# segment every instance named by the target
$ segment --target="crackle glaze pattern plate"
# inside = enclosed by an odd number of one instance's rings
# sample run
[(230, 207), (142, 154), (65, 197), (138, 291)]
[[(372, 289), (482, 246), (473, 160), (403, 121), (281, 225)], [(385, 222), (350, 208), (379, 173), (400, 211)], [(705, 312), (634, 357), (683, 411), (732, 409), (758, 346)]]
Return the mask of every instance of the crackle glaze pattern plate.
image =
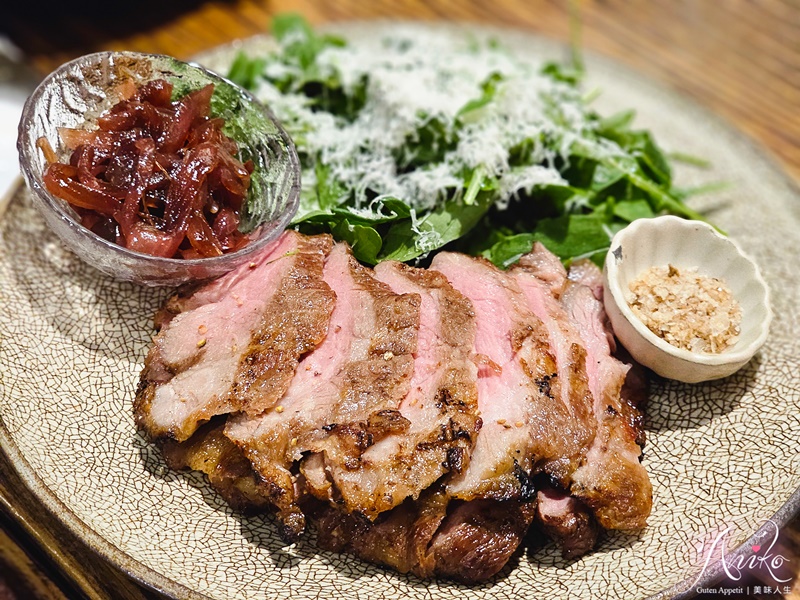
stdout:
[[(310, 540), (284, 549), (268, 517), (246, 518), (232, 512), (199, 475), (169, 472), (156, 449), (136, 432), (132, 414), (133, 391), (152, 335), (152, 315), (167, 293), (107, 279), (64, 249), (36, 213), (25, 188), (16, 189), (1, 206), (0, 230), (0, 442), (25, 481), (43, 503), (98, 552), (142, 582), (180, 598), (462, 599), (538, 597), (623, 599), (684, 596), (719, 573), (717, 568), (702, 569), (707, 543), (721, 534), (728, 548), (743, 553), (768, 540), (798, 506), (800, 481), (800, 390), (796, 373), (800, 354), (800, 282), (796, 274), (796, 250), (800, 245), (800, 195), (779, 170), (742, 136), (697, 106), (609, 61), (589, 57), (590, 85), (604, 90), (598, 108), (605, 112), (634, 106), (638, 111), (637, 125), (652, 129), (664, 147), (713, 159), (711, 171), (681, 169), (676, 176), (682, 186), (724, 179), (732, 184), (727, 190), (693, 202), (753, 255), (771, 288), (775, 318), (768, 344), (739, 374), (722, 381), (692, 386), (655, 380), (647, 412), (648, 441), (644, 461), (654, 486), (654, 504), (648, 527), (637, 535), (607, 534), (595, 551), (577, 561), (563, 562), (552, 545), (527, 548), (490, 582), (470, 588), (445, 581), (423, 581), (371, 566), (354, 558), (317, 551)], [(506, 45), (535, 61), (563, 55), (562, 47), (521, 32), (470, 29), (474, 35), (498, 35)], [(338, 29), (359, 43), (375, 43), (391, 23), (342, 25)], [(229, 47), (204, 57), (209, 66), (223, 69), (233, 54)], [(463, 27), (428, 24), (458, 36), (467, 33)], [(263, 46), (264, 39), (244, 43)]]

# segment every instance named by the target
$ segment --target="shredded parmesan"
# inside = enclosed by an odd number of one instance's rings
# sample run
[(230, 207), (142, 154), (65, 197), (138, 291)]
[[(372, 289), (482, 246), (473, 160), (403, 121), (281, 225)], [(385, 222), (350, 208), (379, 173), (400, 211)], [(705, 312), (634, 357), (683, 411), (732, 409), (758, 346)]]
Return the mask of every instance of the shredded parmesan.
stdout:
[[(284, 93), (269, 82), (262, 82), (255, 95), (268, 104), (294, 137), (299, 150), (330, 168), (329, 175), (355, 196), (355, 209), (371, 207), (377, 199), (398, 197), (420, 212), (428, 211), (446, 199), (461, 199), (465, 171), (476, 169), (498, 181), (500, 209), (515, 195), (542, 185), (566, 183), (555, 166), (557, 159), (567, 160), (576, 143), (591, 145), (595, 155), (623, 155), (622, 150), (612, 143), (585, 134), (597, 124), (590, 117), (577, 88), (540, 73), (535, 66), (489, 40), (470, 39), (448, 32), (399, 26), (386, 39), (354, 38), (342, 47), (326, 47), (315, 59), (321, 75), (336, 73), (349, 97), (359, 86), (366, 85), (365, 104), (351, 120), (310, 106), (308, 98), (300, 93)], [(398, 172), (397, 152), (413, 152), (422, 128), (435, 122), (444, 132), (438, 146), (420, 143), (427, 152), (440, 150), (440, 159), (404, 172)], [(303, 174), (304, 197), (296, 220), (319, 207), (310, 201), (319, 174), (309, 171)], [(416, 243), (419, 250), (438, 247), (440, 234), (425, 228), (423, 222), (414, 220), (412, 229), (420, 235)], [(508, 156), (524, 148), (530, 154), (532, 167), (511, 169)], [(466, 111), (467, 103), (482, 98), (487, 80), (496, 79), (492, 100)], [(277, 78), (282, 74), (273, 70), (287, 67), (272, 64), (267, 74)]]

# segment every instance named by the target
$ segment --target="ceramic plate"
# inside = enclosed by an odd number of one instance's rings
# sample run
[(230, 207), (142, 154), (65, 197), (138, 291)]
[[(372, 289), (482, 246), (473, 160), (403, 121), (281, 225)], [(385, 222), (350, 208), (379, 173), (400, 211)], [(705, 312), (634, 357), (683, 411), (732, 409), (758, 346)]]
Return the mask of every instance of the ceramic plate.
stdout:
[[(144, 583), (181, 598), (479, 599), (525, 596), (623, 599), (682, 596), (717, 574), (714, 568), (703, 569), (703, 560), (715, 539), (743, 553), (768, 542), (798, 504), (800, 400), (796, 369), (800, 355), (799, 283), (794, 259), (800, 243), (800, 195), (779, 170), (742, 136), (700, 108), (616, 64), (589, 57), (590, 85), (604, 90), (598, 108), (605, 112), (633, 106), (640, 113), (636, 124), (653, 130), (664, 147), (711, 158), (712, 170), (681, 169), (676, 176), (682, 186), (723, 179), (732, 185), (726, 190), (694, 202), (753, 255), (771, 288), (775, 319), (767, 346), (737, 375), (722, 381), (692, 386), (656, 380), (647, 411), (648, 440), (644, 460), (654, 486), (654, 504), (648, 527), (638, 535), (608, 534), (595, 551), (577, 561), (563, 562), (552, 545), (520, 553), (501, 574), (482, 586), (466, 587), (443, 581), (425, 582), (368, 565), (354, 558), (316, 551), (312, 542), (284, 549), (268, 517), (244, 518), (232, 512), (199, 475), (169, 472), (156, 449), (137, 433), (132, 416), (132, 398), (152, 333), (152, 315), (167, 293), (108, 280), (61, 247), (33, 208), (27, 190), (19, 188), (6, 200), (0, 222), (0, 442), (29, 487), (69, 528), (104, 556)], [(494, 35), (532, 61), (564, 56), (562, 47), (521, 32), (470, 30), (475, 35)], [(374, 43), (393, 25), (372, 23), (338, 28), (358, 43)], [(209, 66), (220, 68), (231, 59), (230, 47), (204, 57)], [(437, 26), (456, 36), (468, 33), (463, 27)], [(244, 43), (263, 46), (264, 39)]]

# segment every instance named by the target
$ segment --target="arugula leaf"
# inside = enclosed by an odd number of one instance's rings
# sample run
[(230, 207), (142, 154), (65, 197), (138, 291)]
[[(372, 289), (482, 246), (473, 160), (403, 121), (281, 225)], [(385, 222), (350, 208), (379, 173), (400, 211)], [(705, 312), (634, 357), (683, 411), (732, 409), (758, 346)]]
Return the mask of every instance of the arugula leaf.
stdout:
[(687, 198), (703, 194), (723, 191), (731, 188), (733, 184), (728, 181), (716, 181), (688, 188), (673, 188), (672, 193), (678, 199), (682, 201)]
[(249, 58), (241, 49), (237, 54), (227, 74), (227, 78), (242, 87), (251, 91), (255, 91), (259, 78), (262, 76), (268, 61), (267, 57), (261, 57)]
[(594, 259), (605, 254), (610, 246), (611, 237), (606, 215), (599, 213), (584, 215), (566, 215), (551, 219), (542, 219), (532, 232), (504, 236), (480, 253), (498, 266), (505, 268), (511, 265), (521, 256), (531, 250), (534, 242), (541, 242), (552, 252), (565, 261), (581, 258), (589, 258)]
[(523, 255), (531, 251), (535, 240), (534, 233), (523, 233), (514, 235), (504, 236), (480, 254), (499, 267), (506, 268), (514, 263)]
[(640, 218), (651, 218), (657, 215), (646, 200), (629, 200), (615, 203), (613, 207), (613, 214), (627, 222), (631, 222)]
[(636, 168), (636, 164), (635, 159), (628, 157), (622, 157), (615, 161), (603, 161), (598, 163), (593, 173), (593, 179), (590, 185), (590, 189), (595, 192), (600, 192), (608, 189), (620, 181), (626, 179), (628, 173)]
[(479, 194), (472, 205), (466, 205), (457, 200), (450, 200), (431, 212), (415, 225), (411, 219), (402, 221), (392, 226), (384, 239), (384, 246), (379, 256), (379, 260), (394, 260), (405, 262), (416, 258), (463, 236), (471, 230), (486, 213), (495, 200), (489, 194)]
[(608, 223), (605, 215), (598, 213), (584, 215), (567, 215), (553, 219), (546, 219), (541, 221), (534, 230), (534, 240), (542, 243), (552, 252), (563, 259), (591, 256), (598, 252), (607, 250), (610, 244), (611, 237), (607, 228)]
[(491, 103), (494, 99), (500, 83), (505, 79), (500, 73), (494, 72), (481, 84), (482, 94), (479, 98), (470, 100), (458, 111), (456, 118), (463, 123), (467, 123), (474, 119), (479, 117), (480, 110)]
[(619, 131), (626, 131), (634, 119), (637, 111), (631, 109), (627, 109), (616, 113), (607, 117), (600, 119), (599, 123), (598, 134), (604, 137), (610, 137), (614, 135)]
[(572, 85), (577, 85), (581, 80), (583, 76), (583, 71), (581, 65), (566, 65), (555, 62), (546, 62), (541, 70), (541, 73), (549, 76), (558, 81)]
[(458, 141), (456, 133), (440, 118), (420, 115), (424, 120), (424, 124), (418, 128), (414, 134), (407, 137), (395, 153), (395, 157), (399, 170), (407, 171), (442, 161), (447, 153), (455, 148)]
[(272, 26), (272, 33), (283, 46), (283, 58), (286, 63), (295, 64), (304, 70), (314, 71), (316, 66), (315, 62), (318, 54), (327, 46), (343, 46), (347, 43), (341, 37), (327, 34), (323, 35), (318, 35), (303, 16), (295, 13), (286, 13), (275, 16)]
[(342, 37), (329, 34), (317, 34), (310, 25), (301, 15), (291, 13), (275, 16), (272, 27), (273, 34), (281, 44), (281, 51), (271, 57), (272, 62), (284, 65), (281, 73), (268, 79), (284, 93), (300, 93), (306, 96), (318, 109), (350, 118), (354, 117), (364, 105), (366, 81), (359, 81), (352, 90), (345, 90), (339, 73), (320, 69), (317, 59), (320, 53), (329, 48), (345, 47), (346, 42)]
[(334, 206), (338, 206), (349, 194), (349, 190), (339, 182), (332, 177), (330, 166), (318, 161), (315, 165), (315, 169), (317, 181), (316, 186), (317, 197), (320, 208), (324, 209), (328, 209)]
[(389, 198), (380, 201), (369, 210), (356, 212), (351, 207), (334, 207), (327, 210), (312, 211), (297, 219), (294, 224), (307, 223), (319, 223), (338, 222), (343, 219), (347, 219), (351, 222), (370, 225), (372, 226), (390, 223), (406, 219), (410, 219), (411, 209), (406, 203), (398, 199)]
[(348, 219), (343, 219), (331, 228), (331, 232), (337, 239), (345, 241), (349, 243), (355, 257), (362, 262), (373, 265), (377, 263), (377, 256), (382, 246), (382, 239), (379, 233), (372, 227), (356, 224), (351, 224)]
[(700, 168), (707, 169), (712, 166), (711, 162), (704, 158), (682, 152), (672, 152), (668, 155), (668, 159), (674, 162), (679, 162)]

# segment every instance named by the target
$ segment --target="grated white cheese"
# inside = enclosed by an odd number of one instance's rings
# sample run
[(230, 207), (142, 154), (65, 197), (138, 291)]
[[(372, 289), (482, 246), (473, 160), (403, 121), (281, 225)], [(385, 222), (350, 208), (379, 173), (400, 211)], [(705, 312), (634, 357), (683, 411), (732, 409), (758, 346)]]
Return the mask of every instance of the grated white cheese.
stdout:
[[(477, 169), (498, 181), (500, 207), (505, 206), (514, 195), (541, 185), (565, 183), (554, 164), (558, 158), (566, 160), (577, 141), (592, 146), (592, 152), (620, 156), (623, 151), (610, 141), (588, 142), (585, 133), (595, 125), (589, 119), (578, 89), (538, 73), (538, 68), (485, 40), (466, 40), (449, 32), (400, 27), (384, 40), (352, 39), (343, 47), (327, 47), (317, 56), (316, 65), (322, 74), (336, 74), (349, 95), (366, 82), (366, 102), (353, 121), (312, 108), (303, 94), (283, 94), (267, 81), (255, 92), (287, 127), (301, 153), (315, 157), (330, 168), (330, 175), (354, 193), (356, 208), (367, 208), (376, 198), (399, 197), (418, 211), (425, 211), (443, 200), (463, 194), (465, 171)], [(397, 151), (412, 149), (422, 129), (434, 120), (445, 125), (444, 143), (455, 139), (456, 117), (469, 101), (483, 97), (483, 84), (494, 74), (501, 76), (493, 100), (463, 117), (466, 124), (458, 127), (457, 143), (442, 155), (440, 162), (398, 173)], [(509, 150), (526, 143), (534, 166), (512, 169), (509, 165)], [(435, 247), (436, 235), (414, 217), (411, 227), (420, 234), (416, 247)], [(315, 173), (303, 172), (303, 186), (306, 200), (316, 184)], [(314, 208), (314, 202), (302, 202), (298, 219)], [(283, 66), (271, 64), (267, 75), (279, 77)]]
[(500, 193), (502, 200), (506, 202), (515, 195), (522, 191), (530, 192), (535, 186), (548, 185), (565, 185), (567, 183), (556, 169), (546, 167), (539, 165), (532, 165), (524, 167), (517, 167), (505, 173), (500, 180)]

